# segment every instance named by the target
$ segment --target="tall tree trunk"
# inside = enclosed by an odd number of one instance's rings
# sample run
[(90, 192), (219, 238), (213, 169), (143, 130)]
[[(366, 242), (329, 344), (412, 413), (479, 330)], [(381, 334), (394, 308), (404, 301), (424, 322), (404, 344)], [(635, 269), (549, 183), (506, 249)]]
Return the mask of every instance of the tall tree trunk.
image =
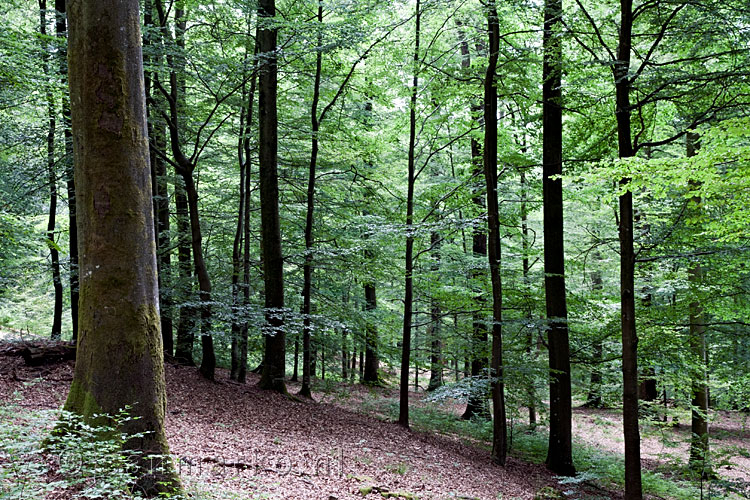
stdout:
[[(157, 231), (157, 260), (159, 279), (160, 305), (161, 322), (164, 351), (166, 355), (172, 356), (174, 348), (173, 322), (172, 315), (173, 309), (171, 265), (170, 232), (170, 223), (168, 179), (166, 162), (155, 153), (151, 156), (153, 163), (152, 169), (155, 173), (155, 202)], [(152, 141), (155, 147), (163, 151), (167, 146), (165, 126), (162, 121), (155, 118), (154, 120)]]
[[(239, 135), (237, 144), (238, 164), (240, 169), (239, 190), (239, 203), (235, 233), (233, 241), (232, 260), (231, 292), (232, 298), (231, 343), (231, 357), (230, 380), (239, 380), (242, 360), (242, 336), (244, 320), (240, 313), (240, 276), (243, 269), (243, 242), (246, 233), (244, 229), (245, 219), (245, 204), (249, 203), (248, 194), (245, 189), (250, 162), (246, 152), (245, 144), (248, 139), (246, 135), (249, 131), (251, 118), (248, 104), (252, 107), (252, 100), (248, 101), (246, 88), (243, 82), (241, 94), (241, 101)], [(243, 61), (243, 81), (247, 71), (249, 51), (246, 46)], [(247, 40), (250, 39), (249, 25)]]
[(487, 189), (488, 239), (488, 256), (492, 289), (493, 311), (492, 342), (490, 370), (494, 419), (493, 424), (492, 462), (505, 466), (507, 451), (507, 428), (504, 396), (502, 330), (502, 284), (500, 271), (501, 255), (498, 197), (497, 186), (498, 182), (497, 163), (497, 89), (495, 81), (499, 48), (499, 21), (494, 0), (489, 0), (487, 4), (489, 59), (484, 85), (484, 113), (485, 127), (484, 150), (484, 173)]
[(50, 257), (54, 294), (53, 317), (51, 339), (60, 339), (62, 332), (63, 289), (60, 268), (59, 251), (55, 239), (56, 214), (58, 197), (57, 186), (55, 152), (56, 114), (52, 84), (53, 80), (51, 73), (50, 62), (52, 57), (49, 44), (46, 40), (47, 32), (47, 5), (46, 0), (38, 0), (40, 23), (40, 33), (43, 45), (43, 71), (46, 81), (45, 90), (47, 105), (48, 124), (47, 135), (47, 168), (48, 186), (50, 195), (48, 221), (46, 235), (47, 245), (50, 251)]
[[(171, 267), (169, 227), (169, 200), (166, 173), (166, 163), (157, 151), (166, 151), (166, 134), (164, 122), (152, 112), (152, 103), (158, 100), (152, 94), (152, 86), (153, 74), (144, 71), (147, 121), (149, 129), (150, 144), (149, 150), (150, 154), (154, 216), (155, 236), (160, 303), (161, 327), (165, 358), (171, 358), (174, 350), (173, 326), (172, 321), (172, 302), (169, 290), (171, 289)], [(145, 0), (144, 5), (144, 25), (150, 29), (155, 27), (153, 16), (153, 4), (151, 0)], [(144, 36), (144, 48), (152, 42), (149, 37)], [(144, 57), (144, 66), (148, 66), (150, 62)]]
[[(238, 140), (238, 158), (240, 170), (239, 189), (239, 205), (235, 233), (233, 241), (232, 258), (231, 293), (232, 301), (231, 338), (231, 355), (230, 380), (238, 380), (240, 365), (240, 339), (242, 328), (242, 321), (240, 317), (240, 278), (244, 230), (244, 204), (246, 203), (245, 180), (247, 164), (244, 157), (244, 150), (243, 146), (245, 128), (246, 112), (245, 104), (246, 96), (244, 87), (242, 93), (242, 106), (240, 112), (240, 136)], [(243, 68), (248, 60), (246, 53)]]
[(547, 467), (555, 473), (568, 476), (576, 474), (572, 459), (572, 415), (569, 340), (564, 265), (563, 201), (562, 182), (562, 124), (562, 94), (561, 89), (562, 67), (562, 0), (546, 0), (544, 10), (543, 61), (543, 201), (544, 223), (544, 264), (546, 307), (548, 330), (550, 380), (550, 427), (548, 453), (546, 461)]
[[(68, 93), (63, 91), (61, 110), (65, 147), (64, 163), (68, 201), (69, 237), (69, 280), (72, 327), (72, 340), (76, 343), (78, 332), (78, 305), (79, 295), (78, 272), (78, 237), (77, 233), (73, 149), (73, 141), (71, 127), (70, 103)], [(62, 39), (67, 38), (66, 0), (55, 0), (56, 20), (56, 36)], [(61, 44), (58, 53), (60, 79), (62, 86), (67, 87), (68, 81), (67, 52), (67, 42)]]
[[(634, 282), (635, 264), (633, 225), (633, 206), (632, 193), (628, 190), (619, 197), (619, 233), (621, 274), (620, 278), (621, 292), (622, 363), (623, 379), (623, 423), (625, 454), (625, 500), (642, 500), (642, 493), (638, 397), (638, 370), (637, 349), (638, 339), (636, 330)], [(616, 115), (618, 134), (618, 150), (620, 158), (633, 157), (633, 151), (631, 133), (630, 78), (629, 74), (631, 54), (633, 17), (632, 12), (632, 0), (621, 0), (621, 19), (617, 55), (617, 60), (612, 66), (616, 92)], [(622, 179), (619, 184), (627, 189), (630, 179)]]
[[(311, 317), (311, 302), (313, 259), (313, 242), (315, 187), (317, 163), (319, 148), (319, 125), (318, 108), (320, 97), (320, 89), (322, 66), (322, 31), (318, 30), (318, 49), (316, 53), (316, 68), (314, 77), (313, 96), (310, 113), (311, 121), (311, 151), (308, 176), (306, 218), (304, 234), (305, 246), (305, 253), (303, 269), (303, 288), (302, 292), (303, 306), (303, 380), (299, 395), (308, 398), (312, 398), (310, 387), (310, 339), (312, 330)], [(317, 21), (321, 30), (323, 19), (323, 4), (318, 2)]]
[(277, 28), (263, 22), (275, 16), (275, 0), (259, 0), (258, 11), (260, 21), (257, 36), (258, 50), (263, 62), (260, 68), (259, 89), (259, 125), (260, 137), (259, 144), (261, 216), (261, 231), (264, 275), (266, 316), (265, 349), (260, 387), (286, 393), (285, 376), (285, 353), (283, 261), (280, 230), (277, 161), (277, 56), (276, 52), (277, 38)]
[[(702, 283), (703, 275), (700, 261), (696, 260), (691, 265), (688, 271), (688, 277), (693, 297), (689, 304), (689, 344), (694, 366), (692, 370), (691, 390), (692, 394), (690, 464), (691, 468), (701, 473), (702, 477), (706, 478), (711, 475), (711, 466), (707, 463), (709, 450), (709, 437), (708, 414), (709, 407), (707, 365), (706, 328), (703, 307), (699, 298), (699, 289)], [(696, 155), (700, 146), (698, 133), (691, 132), (686, 135), (687, 156), (692, 157)], [(692, 209), (699, 216), (702, 209), (702, 200), (700, 194), (696, 194), (691, 198)], [(699, 191), (702, 185), (698, 182), (691, 180), (689, 186), (692, 191)]]
[[(486, 372), (489, 362), (487, 353), (488, 341), (488, 332), (484, 314), (486, 302), (484, 294), (480, 287), (474, 299), (476, 305), (472, 323), (472, 335), (470, 343), (470, 370), (464, 369), (464, 375), (473, 377), (486, 376)], [(468, 420), (475, 417), (490, 420), (490, 414), (486, 391), (483, 387), (480, 392), (471, 391), (462, 418)], [(487, 259), (487, 236), (480, 220), (475, 220), (472, 229), (472, 252), (474, 257), (480, 259)], [(483, 160), (481, 146), (478, 140), (472, 136), (470, 144), (471, 157), (473, 166), (472, 175), (478, 177), (483, 176)], [(470, 50), (468, 42), (464, 34), (459, 30), (460, 41), (461, 65), (464, 71), (468, 71), (471, 66)], [(480, 186), (478, 181), (473, 187), (472, 201), (480, 215), (485, 212), (484, 188)], [(483, 124), (482, 106), (478, 104), (471, 104), (471, 113)], [(472, 272), (472, 278), (476, 281), (481, 281), (485, 274), (480, 267)]]
[(252, 151), (250, 138), (253, 124), (254, 108), (257, 80), (257, 66), (258, 44), (255, 42), (253, 50), (253, 65), (250, 88), (247, 103), (247, 118), (245, 124), (243, 147), (246, 166), (244, 194), (245, 198), (244, 208), (243, 239), (244, 244), (243, 257), (243, 304), (244, 308), (242, 325), (240, 333), (240, 365), (238, 373), (238, 382), (246, 383), (247, 369), (249, 322), (247, 312), (250, 306), (251, 291), (250, 286), (250, 244), (251, 236), (250, 227), (251, 165), (250, 159)]
[(400, 384), (399, 413), (398, 424), (409, 429), (409, 381), (411, 338), (413, 295), (413, 251), (414, 237), (412, 233), (414, 204), (416, 122), (416, 112), (419, 78), (419, 55), (421, 12), (421, 1), (416, 0), (415, 45), (413, 56), (413, 77), (410, 101), (410, 134), (408, 155), (407, 206), (406, 220), (405, 287), (402, 350), (400, 373)]
[(125, 447), (140, 450), (138, 465), (143, 474), (136, 479), (137, 489), (151, 495), (161, 492), (178, 493), (179, 481), (168, 458), (161, 460), (163, 468), (152, 468), (154, 455), (169, 457), (164, 425), (166, 402), (162, 345), (161, 341), (149, 164), (138, 0), (129, 0), (113, 3), (94, 0), (70, 0), (69, 5), (70, 35), (69, 59), (72, 118), (76, 158), (76, 194), (80, 210), (78, 219), (81, 249), (81, 311), (77, 358), (73, 380), (64, 409), (83, 416), (89, 422), (117, 413), (130, 404), (130, 419), (119, 429), (128, 435), (139, 433), (140, 438), (127, 440)]

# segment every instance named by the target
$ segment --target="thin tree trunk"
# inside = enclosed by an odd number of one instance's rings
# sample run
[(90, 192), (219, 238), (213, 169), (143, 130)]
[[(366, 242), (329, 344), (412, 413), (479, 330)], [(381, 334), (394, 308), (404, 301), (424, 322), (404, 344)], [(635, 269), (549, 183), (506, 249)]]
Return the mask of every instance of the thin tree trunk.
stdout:
[(203, 255), (202, 242), (202, 236), (198, 213), (198, 196), (192, 173), (183, 175), (187, 195), (192, 239), (192, 248), (193, 262), (198, 280), (200, 303), (201, 333), (202, 359), (200, 373), (206, 378), (210, 380), (214, 379), (216, 363), (211, 330), (212, 326), (211, 285)]
[(501, 254), (497, 184), (497, 90), (495, 81), (499, 48), (499, 21), (494, 0), (488, 0), (487, 10), (489, 49), (489, 60), (484, 85), (484, 110), (485, 128), (484, 151), (484, 172), (487, 188), (488, 240), (488, 256), (492, 289), (493, 311), (492, 342), (490, 369), (494, 418), (493, 423), (493, 443), (491, 456), (494, 463), (505, 466), (507, 451), (507, 429), (504, 390), (502, 350), (502, 286), (500, 270)]
[[(73, 148), (73, 141), (71, 127), (71, 120), (69, 96), (67, 92), (63, 92), (61, 110), (65, 147), (64, 163), (68, 201), (69, 236), (69, 280), (72, 327), (72, 341), (76, 343), (78, 334), (78, 307), (79, 295), (78, 272), (78, 236), (77, 232)], [(66, 0), (55, 0), (56, 20), (56, 36), (62, 39), (67, 37)], [(60, 80), (63, 86), (67, 88), (68, 80), (67, 53), (67, 43), (61, 43), (58, 51)]]
[(240, 335), (240, 365), (238, 373), (238, 382), (246, 383), (247, 371), (249, 323), (247, 311), (250, 306), (251, 291), (250, 286), (250, 241), (251, 237), (250, 228), (250, 221), (251, 211), (250, 207), (251, 185), (251, 133), (253, 122), (254, 108), (257, 80), (257, 66), (258, 44), (255, 42), (253, 50), (253, 65), (249, 95), (246, 106), (248, 111), (245, 126), (243, 145), (246, 166), (244, 194), (245, 195), (243, 228), (244, 232), (243, 240), (244, 244), (243, 257), (243, 301), (244, 311), (242, 315), (242, 325)]
[[(620, 278), (621, 292), (622, 361), (623, 381), (623, 425), (625, 456), (625, 500), (642, 500), (642, 493), (638, 396), (638, 370), (637, 349), (638, 339), (636, 330), (634, 282), (635, 262), (633, 231), (633, 206), (632, 193), (627, 191), (619, 197), (619, 233), (621, 274)], [(632, 0), (621, 0), (621, 17), (617, 56), (617, 60), (612, 67), (616, 91), (616, 115), (618, 134), (618, 150), (620, 158), (633, 157), (633, 151), (631, 133), (630, 78), (629, 74), (630, 68), (633, 17), (632, 12)], [(621, 186), (627, 188), (630, 179), (621, 179)]]
[[(266, 317), (265, 347), (262, 376), (259, 384), (261, 388), (286, 393), (285, 376), (285, 352), (283, 261), (280, 230), (277, 161), (277, 56), (276, 52), (277, 40), (277, 28), (260, 22), (257, 32), (258, 50), (263, 62), (260, 68), (259, 91), (260, 171), (261, 225)], [(275, 16), (275, 0), (260, 0), (258, 6), (259, 17), (264, 21)]]
[[(474, 377), (487, 376), (486, 372), (489, 362), (487, 353), (488, 341), (488, 332), (484, 314), (486, 303), (486, 299), (480, 288), (474, 299), (476, 305), (472, 323), (472, 335), (470, 345), (470, 371), (465, 368), (464, 375)], [(471, 391), (468, 397), (466, 409), (461, 418), (467, 420), (477, 417), (487, 420), (491, 419), (486, 390), (482, 388), (480, 392)], [(472, 253), (475, 258), (487, 259), (487, 235), (480, 221), (476, 220), (472, 228)], [(483, 175), (483, 162), (481, 146), (478, 140), (472, 136), (470, 144), (471, 156), (473, 166), (472, 175), (479, 177)], [(461, 66), (467, 72), (471, 66), (470, 51), (468, 42), (462, 32), (458, 32), (460, 36)], [(482, 215), (485, 211), (484, 188), (476, 183), (473, 188), (472, 201), (478, 213)], [(471, 104), (471, 112), (482, 124), (485, 119), (481, 116), (482, 106), (477, 104)], [(483, 280), (484, 274), (483, 269), (475, 269), (472, 273), (472, 278), (476, 281)]]
[(421, 19), (421, 5), (420, 0), (416, 0), (416, 7), (415, 46), (413, 56), (413, 77), (410, 102), (410, 134), (408, 156), (408, 173), (406, 227), (405, 284), (404, 310), (400, 383), (399, 412), (398, 424), (409, 429), (409, 380), (413, 295), (413, 251), (414, 237), (412, 233), (414, 203), (416, 120), (416, 112), (418, 89), (420, 27)]
[[(247, 140), (246, 134), (249, 130), (250, 112), (246, 88), (243, 83), (241, 93), (241, 101), (239, 135), (237, 145), (238, 163), (240, 171), (239, 188), (239, 203), (235, 233), (233, 241), (232, 260), (231, 292), (232, 296), (231, 341), (231, 357), (230, 380), (238, 380), (241, 369), (242, 357), (241, 349), (244, 319), (240, 317), (240, 277), (244, 260), (243, 255), (243, 243), (246, 232), (244, 228), (245, 220), (245, 204), (249, 202), (245, 179), (248, 174), (250, 164), (245, 145)], [(249, 52), (246, 46), (243, 61), (243, 78), (246, 73)], [(250, 34), (248, 25), (248, 40)]]
[[(308, 175), (306, 220), (304, 233), (305, 245), (305, 255), (303, 269), (303, 288), (302, 292), (303, 306), (303, 380), (299, 395), (308, 398), (312, 398), (310, 387), (310, 340), (312, 328), (311, 319), (311, 302), (313, 259), (313, 238), (315, 187), (317, 163), (319, 148), (319, 127), (318, 106), (320, 98), (320, 89), (322, 66), (322, 32), (318, 31), (318, 48), (316, 55), (316, 69), (314, 78), (313, 95), (310, 114), (311, 118), (311, 152)], [(323, 14), (323, 4), (318, 2), (317, 21), (322, 30)], [(323, 375), (326, 370), (323, 366)]]
[(544, 234), (544, 263), (546, 308), (548, 327), (550, 382), (550, 427), (548, 453), (546, 461), (547, 467), (557, 474), (571, 476), (576, 474), (572, 459), (572, 413), (568, 322), (564, 270), (563, 194), (561, 177), (562, 173), (562, 96), (561, 89), (562, 67), (562, 0), (545, 0), (543, 47), (544, 56), (543, 71), (543, 190)]
[(45, 89), (47, 105), (48, 122), (47, 137), (47, 169), (48, 185), (50, 197), (47, 230), (46, 235), (47, 245), (50, 251), (50, 257), (54, 294), (53, 317), (51, 339), (60, 339), (62, 332), (63, 289), (60, 268), (59, 251), (55, 239), (56, 214), (58, 197), (55, 167), (55, 149), (56, 115), (50, 65), (51, 53), (48, 43), (45, 39), (47, 35), (47, 5), (46, 0), (39, 0), (40, 32), (43, 45), (43, 71), (46, 81)]

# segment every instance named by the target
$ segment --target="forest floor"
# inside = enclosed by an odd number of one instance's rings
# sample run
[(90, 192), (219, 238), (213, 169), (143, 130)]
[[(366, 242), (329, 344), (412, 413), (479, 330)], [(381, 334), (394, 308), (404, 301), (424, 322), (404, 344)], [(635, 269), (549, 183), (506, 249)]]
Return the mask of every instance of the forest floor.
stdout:
[[(512, 452), (505, 468), (491, 465), (486, 441), (453, 433), (451, 405), (445, 405), (439, 414), (427, 409), (436, 406), (419, 401), (422, 394), (414, 394), (414, 431), (403, 430), (389, 420), (396, 396), (393, 389), (334, 383), (320, 384), (314, 395), (317, 402), (300, 401), (258, 389), (252, 373), (246, 385), (229, 382), (227, 373), (219, 369), (217, 383), (202, 379), (194, 368), (167, 365), (168, 408), (166, 427), (172, 454), (177, 458), (182, 479), (190, 489), (216, 499), (278, 498), (283, 499), (349, 499), (353, 498), (456, 499), (497, 500), (547, 498), (612, 499), (623, 498), (617, 487), (586, 480), (564, 485), (541, 464), (531, 462), (521, 451)], [(0, 405), (14, 404), (29, 411), (60, 408), (72, 378), (72, 362), (37, 368), (26, 367), (21, 359), (2, 356), (0, 360)], [(577, 441), (605, 451), (622, 453), (622, 440), (616, 411), (576, 409), (574, 427)], [(663, 469), (684, 458), (685, 424), (681, 429), (663, 428), (658, 433), (644, 429), (644, 466)], [(750, 436), (745, 422), (735, 415), (722, 417), (716, 424), (718, 446), (747, 448)], [(750, 457), (730, 470), (736, 479), (750, 481)], [(515, 448), (532, 434), (518, 431)], [(567, 492), (566, 496), (538, 496), (542, 492)], [(299, 387), (289, 383), (290, 394)], [(536, 439), (543, 448), (547, 439)]]

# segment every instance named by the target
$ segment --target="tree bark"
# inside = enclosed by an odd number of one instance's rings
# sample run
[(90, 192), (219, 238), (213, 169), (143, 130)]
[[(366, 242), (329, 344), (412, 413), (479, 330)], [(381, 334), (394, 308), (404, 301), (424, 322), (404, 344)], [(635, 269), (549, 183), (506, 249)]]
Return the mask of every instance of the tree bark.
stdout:
[(70, 35), (69, 57), (72, 123), (74, 133), (81, 267), (80, 327), (74, 376), (65, 409), (95, 422), (103, 414), (115, 414), (129, 405), (131, 419), (124, 423), (121, 430), (126, 433), (141, 433), (142, 437), (129, 440), (125, 446), (142, 451), (141, 475), (137, 480), (137, 487), (148, 494), (179, 491), (179, 481), (168, 458), (162, 461), (163, 469), (148, 470), (145, 457), (154, 454), (168, 457), (169, 452), (164, 429), (166, 402), (162, 345), (160, 326), (146, 119), (138, 1), (134, 0), (111, 3), (88, 0), (70, 0), (69, 5)]
[(266, 316), (265, 347), (262, 376), (259, 384), (261, 388), (286, 393), (285, 374), (284, 288), (283, 277), (283, 261), (280, 230), (277, 161), (277, 128), (278, 124), (277, 111), (277, 28), (264, 24), (275, 16), (275, 0), (260, 0), (258, 5), (259, 23), (257, 34), (258, 50), (263, 62), (260, 67), (259, 90), (259, 144), (261, 216), (261, 231), (264, 275)]
[(564, 233), (562, 174), (562, 94), (561, 90), (562, 66), (562, 0), (546, 0), (544, 9), (543, 62), (543, 176), (544, 248), (545, 291), (548, 335), (550, 379), (550, 427), (548, 453), (546, 461), (547, 467), (557, 474), (569, 476), (575, 475), (572, 457), (572, 415), (569, 340), (564, 265)]
[(493, 443), (491, 456), (494, 463), (505, 466), (507, 451), (507, 428), (504, 395), (502, 337), (502, 284), (500, 271), (501, 257), (501, 250), (497, 185), (497, 89), (495, 81), (499, 48), (499, 21), (494, 0), (488, 0), (487, 5), (488, 37), (489, 43), (489, 58), (484, 85), (484, 114), (485, 126), (484, 149), (484, 173), (487, 190), (488, 238), (488, 256), (492, 289), (493, 312), (492, 341), (490, 371), (494, 417), (493, 422)]
[(416, 0), (415, 39), (415, 46), (413, 56), (413, 77), (410, 101), (410, 134), (408, 156), (407, 205), (406, 222), (405, 283), (404, 311), (400, 379), (399, 412), (398, 424), (409, 429), (409, 381), (411, 338), (413, 295), (413, 251), (414, 237), (412, 233), (414, 204), (416, 122), (416, 112), (419, 78), (419, 58), (421, 11), (421, 0)]

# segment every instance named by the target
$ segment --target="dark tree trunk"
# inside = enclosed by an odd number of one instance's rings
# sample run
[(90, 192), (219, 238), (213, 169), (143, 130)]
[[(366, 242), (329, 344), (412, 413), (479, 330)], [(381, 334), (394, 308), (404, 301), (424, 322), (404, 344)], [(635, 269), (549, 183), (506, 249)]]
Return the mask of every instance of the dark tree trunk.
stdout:
[(400, 377), (399, 413), (398, 424), (409, 429), (409, 381), (411, 338), (413, 295), (413, 251), (414, 237), (412, 233), (414, 203), (416, 120), (416, 110), (418, 91), (420, 26), (421, 18), (421, 7), (420, 0), (416, 0), (415, 45), (413, 56), (413, 77), (410, 102), (410, 134), (408, 156), (407, 202), (406, 225), (405, 280), (404, 312)]
[[(488, 345), (488, 332), (484, 312), (486, 304), (486, 299), (480, 288), (474, 298), (476, 305), (472, 323), (472, 335), (470, 345), (470, 370), (464, 367), (464, 376), (478, 377), (487, 375), (486, 371), (489, 363), (487, 351)], [(475, 417), (490, 420), (490, 414), (486, 390), (477, 393), (473, 391), (469, 394), (465, 411), (462, 415), (462, 419), (468, 420)], [(487, 259), (487, 234), (481, 223), (478, 219), (472, 226), (472, 251), (475, 258)], [(480, 142), (472, 136), (470, 144), (471, 156), (473, 167), (472, 174), (480, 179), (483, 174), (483, 160)], [(478, 213), (482, 215), (485, 211), (484, 189), (478, 181), (473, 187), (472, 201)], [(471, 66), (471, 59), (469, 45), (464, 34), (460, 32), (461, 67), (467, 72)], [(471, 112), (482, 124), (484, 121), (481, 105), (471, 104)], [(476, 281), (481, 281), (485, 275), (482, 269), (475, 269), (472, 273), (472, 278)]]
[(190, 236), (187, 199), (184, 188), (181, 183), (175, 183), (175, 207), (177, 219), (178, 247), (178, 266), (180, 281), (179, 301), (180, 301), (175, 357), (178, 363), (190, 366), (194, 365), (193, 353), (195, 321), (195, 310), (189, 303), (192, 298), (193, 281), (191, 261)]
[(562, 0), (546, 0), (544, 10), (543, 61), (543, 190), (544, 234), (544, 265), (550, 372), (550, 428), (548, 453), (546, 461), (547, 467), (555, 473), (568, 476), (576, 474), (572, 459), (572, 416), (569, 339), (564, 268), (563, 206), (562, 175), (562, 104), (561, 82), (562, 72)]
[[(635, 262), (633, 231), (633, 206), (632, 193), (627, 191), (619, 197), (619, 233), (621, 274), (620, 278), (621, 292), (622, 361), (623, 381), (623, 423), (625, 454), (625, 500), (642, 500), (642, 494), (638, 397), (638, 370), (637, 349), (638, 339), (636, 331), (634, 282)], [(618, 150), (620, 158), (632, 157), (630, 90), (631, 83), (629, 74), (630, 68), (633, 17), (632, 12), (632, 0), (621, 0), (621, 18), (617, 58), (612, 68), (616, 90), (616, 115), (618, 135)], [(622, 187), (628, 188), (629, 179), (622, 179), (620, 183)]]
[(46, 235), (47, 245), (50, 251), (50, 259), (54, 292), (53, 319), (51, 333), (51, 339), (60, 339), (62, 332), (63, 289), (60, 268), (59, 251), (55, 239), (56, 213), (58, 200), (55, 152), (56, 114), (52, 85), (53, 79), (51, 74), (50, 61), (52, 57), (48, 43), (45, 39), (47, 35), (47, 5), (46, 0), (39, 0), (40, 31), (43, 45), (43, 71), (46, 81), (45, 89), (47, 105), (48, 124), (47, 135), (47, 169), (48, 185), (50, 197), (47, 230)]
[(294, 338), (294, 352), (293, 369), (293, 373), (289, 381), (297, 382), (299, 377), (299, 354), (300, 346), (299, 337), (299, 333), (297, 332)]
[(70, 35), (69, 57), (72, 122), (74, 136), (81, 261), (80, 329), (77, 361), (65, 410), (80, 414), (91, 424), (102, 414), (115, 415), (130, 404), (130, 418), (119, 430), (130, 435), (137, 432), (141, 437), (126, 441), (125, 447), (139, 450), (137, 488), (150, 496), (160, 492), (179, 493), (179, 481), (169, 459), (160, 459), (163, 469), (148, 467), (156, 464), (152, 456), (170, 456), (164, 429), (166, 402), (162, 345), (161, 341), (149, 163), (138, 1), (102, 2), (95, 0), (70, 0), (69, 5)]
[(485, 128), (484, 151), (484, 175), (486, 180), (488, 224), (488, 256), (492, 289), (493, 312), (492, 343), (490, 370), (494, 418), (493, 423), (493, 432), (492, 461), (500, 465), (505, 465), (507, 450), (507, 428), (504, 395), (502, 348), (502, 286), (500, 270), (501, 258), (501, 251), (497, 183), (497, 90), (495, 81), (499, 48), (499, 21), (494, 0), (489, 0), (487, 10), (489, 49), (489, 60), (484, 85), (484, 110)]
[[(285, 376), (285, 351), (283, 260), (281, 242), (279, 211), (279, 198), (277, 164), (277, 58), (276, 50), (277, 40), (277, 28), (261, 24), (257, 32), (258, 51), (263, 61), (260, 67), (259, 90), (259, 144), (261, 220), (261, 229), (265, 294), (266, 323), (264, 359), (260, 387), (286, 393)], [(275, 0), (260, 0), (258, 6), (258, 16), (263, 20), (276, 16)]]
[[(430, 378), (427, 389), (429, 391), (435, 390), (443, 385), (443, 363), (441, 333), (441, 309), (440, 302), (437, 297), (431, 296), (431, 318), (427, 336), (430, 343)], [(431, 235), (431, 246), (433, 249), (433, 259), (432, 270), (437, 276), (440, 266), (440, 235), (434, 231)]]
[[(168, 194), (166, 162), (158, 155), (158, 151), (166, 151), (166, 133), (164, 123), (152, 110), (153, 102), (157, 101), (152, 94), (152, 87), (153, 75), (148, 72), (144, 73), (147, 121), (149, 129), (150, 144), (149, 151), (150, 155), (153, 199), (155, 236), (159, 290), (161, 323), (162, 336), (165, 358), (171, 358), (174, 350), (171, 298), (169, 291), (171, 287), (171, 259), (169, 229), (169, 198)], [(153, 16), (153, 5), (151, 0), (145, 0), (144, 5), (144, 26), (151, 28), (155, 27)], [(144, 48), (152, 42), (149, 37), (144, 36)], [(150, 61), (144, 60), (144, 65), (148, 66)]]
[(242, 325), (240, 333), (240, 365), (238, 373), (238, 382), (246, 383), (247, 371), (249, 320), (246, 312), (250, 306), (251, 291), (250, 286), (250, 245), (251, 235), (250, 228), (251, 164), (250, 159), (252, 150), (250, 138), (253, 124), (254, 108), (257, 80), (257, 62), (258, 46), (256, 42), (253, 51), (253, 67), (249, 94), (246, 106), (248, 110), (243, 141), (244, 157), (246, 166), (244, 194), (245, 198), (244, 208), (243, 239), (244, 245), (242, 269), (243, 279), (243, 301), (244, 311), (242, 317)]
[[(363, 381), (367, 383), (379, 383), (379, 378), (378, 367), (379, 367), (378, 344), (378, 332), (376, 320), (373, 318), (377, 305), (376, 289), (374, 284), (370, 283), (364, 285), (365, 303), (365, 309), (368, 314), (367, 319), (365, 337), (365, 351)], [(367, 252), (369, 258), (372, 252)]]
[[(252, 119), (253, 93), (255, 89), (251, 88), (249, 97), (243, 82), (241, 96), (241, 102), (239, 136), (237, 144), (238, 164), (240, 169), (239, 190), (239, 203), (235, 235), (233, 241), (231, 286), (232, 300), (231, 354), (230, 379), (240, 381), (240, 373), (246, 378), (247, 362), (247, 346), (245, 313), (241, 313), (241, 303), (240, 292), (244, 284), (240, 285), (241, 273), (244, 273), (244, 263), (246, 259), (242, 250), (248, 250), (248, 245), (243, 245), (247, 232), (245, 228), (246, 209), (244, 205), (249, 204), (249, 191), (245, 189), (249, 183), (246, 179), (249, 175), (250, 165), (249, 136)], [(246, 46), (243, 62), (243, 77), (245, 76), (248, 61), (249, 51)], [(248, 20), (248, 41), (250, 38), (250, 29)]]
[(199, 372), (206, 378), (210, 380), (214, 379), (216, 363), (211, 330), (212, 326), (211, 319), (211, 284), (203, 255), (202, 242), (202, 236), (198, 213), (198, 194), (192, 174), (183, 174), (188, 202), (192, 240), (191, 248), (193, 257), (193, 262), (197, 277), (199, 287), (201, 331), (202, 360)]
[[(62, 99), (61, 112), (65, 145), (63, 162), (65, 169), (66, 184), (68, 200), (69, 236), (69, 278), (72, 330), (72, 341), (76, 343), (78, 332), (78, 307), (79, 295), (78, 272), (78, 239), (76, 217), (73, 140), (72, 136), (70, 106), (68, 93), (64, 91)], [(56, 36), (60, 38), (67, 38), (66, 0), (55, 0), (56, 20)], [(58, 54), (60, 79), (63, 86), (67, 87), (68, 80), (67, 53), (67, 43), (61, 43)]]
[[(311, 319), (311, 302), (313, 259), (313, 238), (315, 187), (317, 163), (319, 148), (319, 127), (318, 106), (320, 98), (320, 89), (322, 66), (322, 31), (318, 32), (318, 48), (316, 55), (316, 68), (313, 89), (313, 98), (311, 106), (311, 152), (308, 175), (306, 219), (304, 234), (305, 246), (305, 255), (303, 269), (303, 288), (302, 293), (303, 307), (303, 380), (299, 395), (308, 398), (312, 398), (310, 387), (310, 340), (312, 328)], [(317, 22), (322, 26), (323, 18), (323, 4), (319, 2), (317, 12)]]

